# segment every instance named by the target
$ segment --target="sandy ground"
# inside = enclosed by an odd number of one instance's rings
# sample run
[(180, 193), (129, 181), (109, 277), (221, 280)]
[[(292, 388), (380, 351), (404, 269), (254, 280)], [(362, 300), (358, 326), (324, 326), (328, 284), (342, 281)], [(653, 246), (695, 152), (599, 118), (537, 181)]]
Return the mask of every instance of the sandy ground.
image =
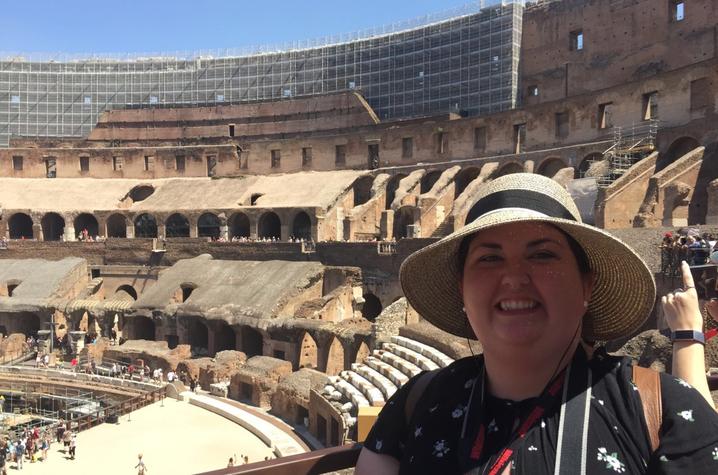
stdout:
[(47, 461), (32, 463), (25, 461), (23, 471), (17, 470), (14, 463), (7, 465), (8, 473), (93, 475), (98, 474), (105, 475), (136, 474), (137, 454), (143, 453), (148, 475), (181, 474), (191, 474), (225, 468), (230, 456), (248, 455), (250, 462), (262, 461), (267, 456), (272, 456), (271, 451), (264, 443), (242, 427), (222, 417), (188, 403), (166, 398), (163, 408), (159, 402), (141, 409), (121, 418), (119, 424), (104, 424), (80, 433), (77, 438), (77, 458), (71, 461), (65, 453), (62, 443), (53, 443)]

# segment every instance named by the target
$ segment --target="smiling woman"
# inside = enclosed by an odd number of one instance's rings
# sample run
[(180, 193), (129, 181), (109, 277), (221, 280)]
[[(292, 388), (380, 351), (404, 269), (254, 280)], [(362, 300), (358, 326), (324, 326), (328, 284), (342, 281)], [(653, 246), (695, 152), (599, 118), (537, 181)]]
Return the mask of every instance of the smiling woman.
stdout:
[[(356, 474), (413, 473), (568, 474), (605, 473), (718, 473), (718, 416), (696, 390), (664, 374), (654, 376), (660, 392), (638, 394), (647, 387), (635, 381), (631, 360), (608, 355), (603, 348), (593, 348), (593, 342), (627, 337), (640, 328), (650, 312), (656, 296), (652, 273), (634, 251), (610, 234), (581, 222), (579, 213), (568, 192), (557, 183), (542, 176), (519, 173), (497, 178), (479, 189), (465, 227), (408, 257), (399, 272), (403, 289), (412, 307), (429, 322), (455, 335), (481, 341), (484, 354), (459, 360), (445, 369), (409, 380), (386, 404), (364, 445), (357, 467)], [(662, 424), (658, 441), (645, 418), (642, 399), (662, 394)]]

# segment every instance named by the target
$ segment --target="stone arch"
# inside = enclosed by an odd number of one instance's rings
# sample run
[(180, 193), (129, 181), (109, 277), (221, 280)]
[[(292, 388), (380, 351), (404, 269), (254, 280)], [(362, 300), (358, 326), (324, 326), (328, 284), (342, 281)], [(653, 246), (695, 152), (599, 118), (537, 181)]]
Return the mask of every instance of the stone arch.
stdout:
[(352, 185), (354, 197), (354, 206), (358, 206), (363, 204), (367, 202), (371, 197), (371, 191), (374, 180), (374, 177), (370, 175), (357, 178)]
[(312, 227), (311, 220), (308, 214), (303, 211), (299, 211), (295, 216), (293, 222), (292, 233), (294, 237), (298, 238), (302, 238), (308, 240), (312, 238)]
[(401, 180), (407, 176), (406, 174), (400, 174), (395, 175), (388, 180), (386, 187), (386, 202), (385, 209), (390, 209), (392, 203), (394, 199)]
[(213, 213), (208, 212), (201, 214), (198, 220), (198, 237), (209, 237), (213, 239), (218, 239), (221, 231), (221, 222), (218, 216)]
[(154, 216), (147, 213), (143, 213), (138, 216), (134, 219), (135, 233), (135, 237), (140, 238), (157, 238), (157, 222)]
[(395, 212), (394, 219), (394, 235), (395, 239), (407, 238), (408, 234), (407, 227), (414, 224), (414, 214), (415, 208), (412, 206), (404, 206)]
[(180, 213), (174, 213), (169, 216), (165, 222), (165, 234), (167, 238), (190, 237), (190, 227), (188, 218)]
[(366, 319), (373, 322), (376, 318), (382, 311), (382, 306), (381, 302), (378, 297), (371, 293), (368, 293), (363, 296), (365, 302), (362, 307), (362, 316)]
[(123, 330), (123, 337), (127, 339), (136, 340), (144, 340), (155, 341), (156, 327), (152, 318), (144, 316), (135, 316), (131, 317), (125, 317), (125, 322)]
[(428, 193), (433, 187), (440, 177), (443, 171), (439, 170), (433, 170), (425, 173), (421, 179), (420, 186), (420, 194)]
[(595, 152), (584, 157), (579, 164), (579, 166), (575, 169), (574, 176), (575, 179), (586, 178), (586, 174), (594, 162), (601, 161), (603, 160), (603, 154)]
[(114, 297), (115, 299), (126, 300), (130, 299), (136, 301), (138, 297), (137, 292), (133, 286), (128, 284), (126, 284), (118, 287), (115, 292)]
[(557, 157), (549, 157), (541, 162), (537, 169), (537, 173), (546, 177), (553, 178), (556, 173), (562, 169), (568, 167), (565, 163), (561, 158)]
[(301, 340), (299, 348), (299, 352), (297, 360), (298, 364), (298, 368), (307, 368), (318, 369), (318, 354), (317, 345), (315, 340), (309, 332), (305, 332)]
[(208, 354), (209, 331), (205, 322), (198, 317), (191, 317), (187, 319), (187, 332), (188, 344), (190, 345), (193, 354)]
[(33, 239), (33, 221), (31, 217), (24, 213), (15, 213), (8, 219), (9, 233), (10, 239)]
[(492, 178), (496, 178), (510, 174), (519, 173), (524, 171), (523, 165), (517, 162), (510, 162), (504, 164), (500, 167), (493, 173)]
[(230, 216), (229, 225), (231, 237), (250, 237), (250, 222), (249, 218), (246, 214), (241, 212), (237, 212)]
[(281, 221), (278, 215), (273, 212), (266, 212), (259, 218), (258, 227), (258, 237), (263, 238), (273, 238), (281, 239)]
[(363, 363), (370, 354), (369, 346), (363, 340), (360, 344), (353, 362), (360, 364)]
[(261, 333), (255, 329), (248, 326), (243, 326), (241, 330), (241, 346), (239, 350), (245, 353), (248, 358), (254, 356), (259, 356), (263, 355), (263, 338)]
[(479, 176), (480, 172), (480, 167), (466, 167), (461, 170), (456, 176), (455, 181), (455, 198), (458, 198), (460, 194), (464, 191), (469, 184)]
[(89, 236), (94, 238), (94, 237), (99, 235), (99, 225), (97, 219), (92, 215), (88, 213), (80, 213), (74, 220), (74, 229), (77, 234), (81, 233), (83, 230), (87, 230)]
[(218, 352), (228, 350), (235, 350), (237, 341), (234, 329), (224, 321), (218, 321), (215, 326), (214, 339), (215, 352)]
[(43, 233), (43, 241), (61, 241), (64, 233), (65, 223), (64, 218), (57, 213), (49, 212), (44, 215), (41, 220), (41, 226)]
[(125, 216), (118, 213), (114, 213), (108, 218), (106, 222), (106, 236), (109, 238), (127, 238), (127, 220)]
[(338, 374), (344, 370), (344, 348), (340, 340), (335, 335), (332, 339), (327, 351), (327, 357), (325, 367), (325, 373), (328, 375), (333, 376)]
[(659, 154), (656, 163), (656, 172), (657, 172), (665, 168), (686, 154), (700, 146), (700, 143), (695, 138), (688, 136), (680, 137), (673, 141), (667, 150), (665, 154)]

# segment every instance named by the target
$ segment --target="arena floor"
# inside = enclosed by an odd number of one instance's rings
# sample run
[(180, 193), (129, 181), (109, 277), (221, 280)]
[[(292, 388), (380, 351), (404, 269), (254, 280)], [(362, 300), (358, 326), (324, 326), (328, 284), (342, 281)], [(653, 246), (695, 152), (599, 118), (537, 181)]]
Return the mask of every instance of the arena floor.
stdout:
[(247, 455), (250, 462), (260, 461), (272, 454), (270, 449), (260, 440), (245, 429), (218, 415), (181, 401), (166, 398), (163, 408), (160, 402), (148, 406), (120, 419), (119, 424), (104, 424), (80, 433), (77, 438), (77, 458), (70, 461), (61, 443), (53, 443), (47, 461), (32, 463), (26, 461), (22, 472), (16, 471), (14, 463), (7, 465), (8, 473), (95, 475), (136, 474), (137, 454), (142, 452), (147, 468), (147, 474), (192, 474), (226, 467), (229, 457)]

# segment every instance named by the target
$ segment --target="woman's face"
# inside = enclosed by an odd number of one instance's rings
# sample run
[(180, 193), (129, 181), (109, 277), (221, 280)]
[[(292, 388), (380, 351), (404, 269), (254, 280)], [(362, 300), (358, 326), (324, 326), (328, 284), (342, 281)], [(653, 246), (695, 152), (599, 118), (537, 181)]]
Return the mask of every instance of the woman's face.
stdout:
[(487, 352), (498, 351), (537, 350), (563, 353), (575, 336), (581, 336), (580, 324), (585, 311), (584, 302), (589, 301), (593, 276), (581, 274), (575, 257), (564, 235), (555, 226), (539, 223), (511, 223), (476, 233), (469, 246), (460, 286), (468, 319), (474, 332)]

